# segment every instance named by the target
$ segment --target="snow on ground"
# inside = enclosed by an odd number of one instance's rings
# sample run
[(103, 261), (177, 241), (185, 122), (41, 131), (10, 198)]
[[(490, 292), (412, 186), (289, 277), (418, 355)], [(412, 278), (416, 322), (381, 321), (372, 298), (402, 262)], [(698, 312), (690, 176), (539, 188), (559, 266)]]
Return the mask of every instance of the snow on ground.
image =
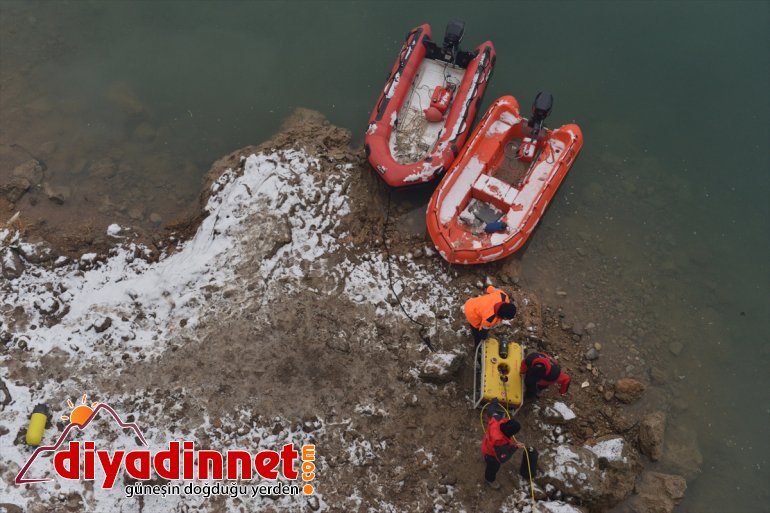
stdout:
[[(94, 253), (86, 253), (75, 263), (52, 269), (28, 264), (27, 272), (17, 279), (6, 281), (0, 289), (0, 304), (19, 306), (28, 314), (26, 321), (16, 325), (17, 343), (23, 342), (29, 348), (27, 366), (40, 366), (39, 357), (55, 348), (85, 356), (87, 360), (103, 362), (105, 372), (119, 372), (117, 353), (129, 350), (132, 356), (140, 351), (145, 356), (162, 353), (167, 341), (181, 331), (192, 335), (205, 306), (204, 291), (213, 286), (222, 286), (234, 278), (234, 272), (241, 259), (238, 246), (247, 228), (246, 221), (282, 197), (281, 211), (295, 209), (301, 213), (297, 189), (304, 188), (305, 194), (319, 188), (310, 172), (318, 163), (300, 150), (248, 156), (242, 175), (230, 170), (214, 183), (206, 209), (208, 213), (194, 236), (172, 255), (164, 255), (156, 262), (145, 261), (146, 248), (129, 243), (116, 247), (106, 259)], [(57, 487), (33, 486), (20, 487), (13, 484), (16, 473), (30, 455), (29, 447), (14, 442), (24, 431), (34, 404), (48, 401), (59, 392), (78, 390), (77, 378), (61, 382), (35, 383), (35, 387), (19, 386), (9, 378), (7, 360), (0, 367), (0, 377), (12, 399), (9, 404), (0, 406), (0, 424), (8, 430), (0, 435), (4, 464), (0, 493), (5, 499), (22, 507), (71, 492), (82, 493), (90, 511), (127, 511), (135, 509), (136, 504), (126, 500), (122, 489), (84, 493), (81, 483), (57, 480)], [(302, 430), (275, 433), (274, 429), (253, 426), (247, 437), (238, 436), (238, 446), (255, 450), (308, 437)], [(331, 235), (314, 236), (311, 232), (314, 219), (303, 218), (309, 230), (305, 239), (308, 258), (321, 258), (324, 252), (334, 248)], [(217, 448), (217, 441), (233, 438), (211, 426), (207, 419), (203, 425), (188, 426), (188, 431), (175, 430), (174, 439), (194, 439), (196, 430), (203, 429), (212, 442), (210, 448)], [(167, 511), (183, 504), (194, 507), (203, 501), (193, 499), (147, 497), (144, 511)], [(163, 447), (169, 440), (169, 430), (158, 419), (168, 419), (163, 411), (151, 416), (158, 424), (144, 432), (151, 447)], [(325, 204), (327, 215), (318, 222), (334, 225), (346, 212), (343, 195), (339, 195), (339, 201)], [(308, 499), (304, 497), (283, 497), (269, 503), (291, 510)], [(18, 248), (21, 243), (16, 235), (4, 228), (0, 236), (3, 246)], [(54, 442), (60, 431), (54, 427), (45, 431), (45, 443)], [(135, 397), (110, 397), (112, 404), (126, 404), (137, 401)], [(107, 234), (115, 236), (123, 229), (111, 224)], [(63, 405), (51, 405), (55, 422)], [(324, 509), (323, 499), (316, 494), (317, 505)], [(298, 176), (299, 182), (288, 183), (290, 178)], [(239, 420), (222, 420), (237, 425)]]
[(123, 229), (119, 224), (113, 223), (108, 226), (107, 231), (107, 235), (113, 237), (119, 237)]
[(603, 457), (610, 461), (621, 461), (625, 463), (627, 459), (622, 455), (625, 442), (623, 438), (618, 437), (599, 442), (593, 445), (586, 445), (585, 447), (591, 451), (599, 457)]
[[(28, 347), (44, 353), (55, 346), (72, 351), (92, 352), (96, 345), (102, 345), (100, 352), (141, 348), (145, 353), (162, 350), (171, 334), (195, 329), (207, 287), (224, 285), (233, 278), (233, 271), (241, 257), (235, 243), (244, 230), (244, 221), (276, 199), (288, 176), (301, 176), (299, 187), (316, 188), (308, 169), (318, 164), (301, 151), (286, 151), (281, 153), (253, 155), (247, 159), (241, 177), (230, 170), (211, 186), (214, 193), (206, 207), (208, 213), (194, 237), (175, 253), (152, 264), (140, 257), (147, 249), (131, 243), (114, 249), (106, 261), (100, 262), (96, 253), (83, 254), (79, 262), (51, 270), (40, 267), (31, 269), (0, 292), (2, 302), (22, 306), (29, 316), (28, 325), (37, 326), (24, 332)], [(313, 220), (303, 219), (307, 226), (303, 249), (305, 258), (319, 258), (333, 247), (331, 235), (312, 235)], [(297, 193), (289, 193), (280, 206), (281, 212), (287, 212), (297, 205)], [(326, 207), (337, 216), (345, 214), (344, 204), (330, 204)], [(95, 327), (110, 317), (110, 331), (103, 333)], [(57, 305), (40, 305), (40, 297), (54, 298)], [(50, 318), (59, 316), (60, 320), (49, 327)], [(334, 222), (330, 216), (324, 222)]]
[[(266, 210), (290, 225), (290, 239), (260, 263), (259, 273), (266, 281), (284, 280), (284, 287), (300, 286), (300, 279), (314, 272), (332, 277), (339, 290), (355, 303), (371, 303), (379, 314), (404, 314), (394, 305), (387, 279), (388, 266), (381, 248), (364, 251), (341, 243), (340, 220), (351, 212), (346, 199), (350, 176), (349, 166), (337, 166), (337, 172), (321, 181), (315, 174), (319, 162), (301, 151), (289, 150), (248, 156), (243, 164), (243, 174), (230, 169), (213, 183), (206, 210), (208, 214), (193, 237), (170, 255), (161, 255), (157, 262), (146, 261), (147, 248), (128, 242), (113, 249), (107, 257), (89, 253), (74, 262), (50, 268), (28, 264), (25, 274), (0, 286), (0, 303), (21, 306), (28, 317), (15, 325), (16, 343), (24, 342), (29, 351), (28, 367), (40, 366), (40, 357), (55, 348), (79, 356), (78, 361), (102, 362), (105, 372), (120, 373), (120, 356), (142, 354), (145, 359), (164, 352), (168, 341), (181, 335), (194, 338), (197, 325), (207, 310), (206, 290), (235, 282), (243, 245), (255, 232), (249, 221)], [(34, 389), (16, 384), (9, 377), (8, 360), (0, 364), (0, 380), (7, 385), (13, 401), (0, 408), (0, 424), (9, 430), (0, 436), (6, 468), (2, 473), (0, 492), (5, 499), (22, 507), (72, 492), (82, 494), (89, 511), (129, 511), (134, 506), (124, 498), (123, 490), (84, 492), (80, 482), (61, 482), (59, 488), (17, 487), (12, 480), (29, 455), (26, 445), (13, 443), (25, 429), (32, 408), (58, 394), (78, 393), (80, 384), (76, 377), (59, 382), (35, 383)], [(453, 312), (460, 300), (448, 291), (449, 278), (407, 258), (393, 255), (391, 270), (395, 287), (410, 315), (431, 320), (438, 310)], [(247, 437), (238, 437), (238, 447), (267, 448), (302, 434), (301, 430), (275, 433), (254, 425)], [(341, 440), (353, 464), (364, 464), (386, 448), (384, 441)], [(151, 447), (164, 446), (169, 440), (169, 412), (158, 411), (145, 435)], [(209, 435), (213, 449), (218, 441), (232, 440), (232, 436), (212, 427), (208, 418), (201, 424), (175, 430), (174, 439), (196, 438), (201, 429)], [(196, 499), (145, 498), (144, 511), (166, 511), (178, 506), (196, 507)], [(18, 238), (8, 230), (2, 230), (0, 251), (19, 243)], [(136, 404), (137, 396), (110, 397), (112, 405)], [(291, 509), (299, 503), (287, 496), (270, 504)], [(46, 429), (46, 442), (53, 442), (60, 432), (57, 428)], [(109, 226), (108, 233), (112, 237), (125, 232), (118, 224)], [(50, 405), (57, 418), (63, 405)], [(326, 507), (322, 496), (316, 495), (320, 510)], [(221, 421), (239, 424), (236, 418)], [(382, 413), (372, 405), (373, 413)]]
[[(5, 502), (20, 506), (25, 511), (32, 511), (31, 507), (53, 499), (67, 497), (73, 494), (81, 495), (84, 503), (83, 511), (106, 512), (131, 512), (140, 509), (147, 513), (164, 513), (168, 511), (186, 511), (191, 508), (204, 508), (211, 500), (195, 495), (144, 496), (142, 508), (137, 498), (127, 499), (125, 484), (121, 475), (112, 490), (101, 490), (99, 486), (104, 477), (98, 466), (93, 490), (85, 489), (80, 481), (55, 478), (53, 484), (14, 485), (13, 480), (33, 451), (25, 446), (17, 446), (10, 443), (18, 431), (26, 428), (26, 418), (6, 409), (0, 413), (0, 422), (11, 432), (0, 437), (4, 448), (2, 478), (0, 482), (0, 494)], [(220, 450), (237, 449), (249, 451), (252, 455), (261, 450), (274, 450), (288, 443), (293, 444), (297, 450), (309, 439), (301, 425), (287, 426), (280, 430), (274, 429), (274, 423), (280, 423), (281, 419), (262, 419), (257, 412), (244, 410), (219, 420), (214, 424), (205, 416), (203, 423), (190, 429), (177, 429), (172, 433), (168, 428), (172, 422), (168, 411), (164, 412), (160, 404), (148, 405), (143, 403), (144, 398), (140, 394), (136, 396), (125, 395), (111, 398), (115, 407), (119, 409), (139, 404), (145, 406), (146, 410), (137, 412), (137, 422), (144, 426), (151, 426), (142, 430), (150, 450), (154, 452), (167, 449), (170, 441), (196, 440), (196, 449)], [(97, 449), (128, 450), (137, 448), (134, 438), (123, 433), (112, 421), (109, 415), (100, 414), (88, 429), (88, 435), (71, 434), (70, 439), (97, 440)], [(228, 499), (233, 507), (227, 510), (236, 511), (234, 500), (253, 505), (248, 511), (258, 511), (269, 505), (288, 511), (296, 510), (312, 500), (321, 512), (328, 508), (321, 494), (315, 493), (312, 499), (303, 495)], [(52, 477), (51, 458), (41, 458), (32, 465), (26, 477), (33, 478)], [(14, 399), (12, 406), (23, 403), (32, 404), (36, 402), (27, 389), (9, 384), (9, 389)], [(53, 443), (59, 435), (58, 429), (48, 428), (43, 443)], [(320, 418), (313, 436), (322, 437), (325, 431), (325, 424)], [(229, 433), (225, 426), (248, 426), (248, 430)], [(326, 465), (323, 453), (318, 453), (315, 465), (320, 469)], [(203, 447), (199, 440), (202, 431), (209, 442)], [(214, 485), (212, 481), (196, 481), (191, 482), (197, 485)], [(278, 479), (288, 484), (303, 483)], [(263, 480), (260, 484), (270, 484)]]
[(575, 413), (565, 404), (563, 402), (557, 401), (552, 406), (554, 410), (560, 414), (565, 421), (571, 420), (577, 417), (576, 416)]

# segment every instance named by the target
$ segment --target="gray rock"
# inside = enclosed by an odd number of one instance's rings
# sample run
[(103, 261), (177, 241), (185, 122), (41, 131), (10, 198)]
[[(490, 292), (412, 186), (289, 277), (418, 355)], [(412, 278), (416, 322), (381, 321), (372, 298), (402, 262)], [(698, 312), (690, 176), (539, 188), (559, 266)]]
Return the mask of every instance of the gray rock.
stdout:
[(1, 409), (11, 403), (12, 397), (4, 381), (0, 378), (0, 405)]
[(663, 369), (656, 367), (652, 367), (649, 372), (652, 383), (658, 385), (662, 385), (668, 382), (669, 379), (666, 373)]
[(663, 451), (660, 463), (666, 470), (674, 472), (683, 476), (689, 480), (695, 479), (701, 471), (701, 467), (703, 463), (703, 458), (699, 448), (697, 433), (692, 429), (679, 423), (673, 423), (667, 427), (667, 429)]
[(681, 476), (654, 472), (645, 472), (636, 490), (638, 495), (634, 496), (629, 505), (630, 509), (633, 513), (671, 513), (684, 496), (687, 486), (685, 479)]
[(595, 360), (599, 358), (599, 352), (593, 347), (591, 347), (591, 348), (587, 350), (585, 354), (585, 358), (590, 361), (591, 361)]
[(669, 346), (669, 350), (672, 354), (676, 356), (680, 355), (684, 347), (684, 346), (681, 342), (677, 341), (670, 343)]
[(463, 360), (463, 356), (457, 353), (441, 352), (434, 352), (429, 355), (423, 363), (419, 373), (419, 378), (427, 382), (440, 383), (445, 383), (451, 380), (456, 373), (458, 372)]
[(57, 204), (62, 204), (71, 197), (71, 191), (70, 187), (61, 185), (52, 185), (46, 182), (42, 185), (44, 194), (48, 197), (48, 199)]
[(150, 222), (156, 225), (160, 225), (162, 222), (162, 218), (158, 213), (154, 212), (150, 214), (149, 218)]
[(35, 308), (45, 315), (49, 315), (55, 313), (59, 308), (59, 302), (55, 300), (48, 302), (44, 302), (40, 300), (34, 300), (33, 304)]
[(654, 461), (658, 461), (662, 454), (663, 449), (666, 420), (666, 416), (661, 410), (645, 416), (640, 422), (639, 437), (640, 451)]
[(350, 353), (350, 345), (347, 339), (348, 338), (340, 337), (326, 339), (326, 346), (331, 349), (344, 353)]
[(0, 503), (0, 513), (23, 513), (23, 511), (21, 507), (14, 504), (8, 503)]
[(105, 317), (98, 321), (93, 325), (96, 332), (99, 333), (106, 331), (110, 327), (112, 323), (112, 319), (109, 317)]
[(18, 202), (31, 187), (31, 183), (26, 178), (18, 177), (12, 177), (9, 181), (0, 186), (0, 190), (9, 202), (14, 203)]
[(14, 279), (19, 277), (25, 271), (25, 266), (18, 254), (9, 248), (4, 248), (0, 254), (0, 266), (2, 269), (2, 274), (5, 279)]
[(629, 404), (634, 402), (640, 398), (646, 388), (644, 384), (635, 379), (629, 378), (623, 378), (615, 381), (615, 397), (620, 401)]
[(21, 255), (24, 259), (31, 263), (38, 264), (52, 260), (56, 255), (52, 247), (46, 241), (39, 241), (41, 242), (29, 243), (31, 242), (20, 243), (18, 248)]
[(25, 178), (31, 185), (37, 185), (42, 181), (44, 170), (42, 163), (35, 159), (30, 159), (13, 169), (12, 174), (15, 177)]
[(618, 458), (609, 459), (596, 447), (578, 447), (568, 444), (564, 444), (544, 450), (540, 455), (538, 466), (539, 474), (534, 480), (542, 487), (550, 484), (565, 495), (577, 498), (592, 510), (605, 511), (629, 496), (633, 490), (635, 481), (640, 468), (634, 452), (628, 445), (623, 443), (621, 438), (621, 451)]

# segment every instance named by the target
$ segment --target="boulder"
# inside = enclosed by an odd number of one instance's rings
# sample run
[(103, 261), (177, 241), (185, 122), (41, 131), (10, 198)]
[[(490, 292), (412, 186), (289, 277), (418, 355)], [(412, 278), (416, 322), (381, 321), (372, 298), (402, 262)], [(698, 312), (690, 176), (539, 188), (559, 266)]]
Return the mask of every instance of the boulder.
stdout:
[(576, 498), (593, 510), (606, 510), (627, 498), (633, 490), (635, 481), (640, 469), (635, 451), (620, 437), (615, 436), (595, 441), (592, 445), (581, 447), (565, 444), (543, 451), (540, 455), (538, 467), (539, 475), (535, 480), (542, 487), (550, 485), (566, 495)]
[(669, 344), (669, 349), (670, 353), (676, 356), (680, 355), (684, 347), (682, 343), (678, 341), (673, 342)]
[(615, 397), (620, 401), (627, 404), (633, 403), (640, 398), (646, 388), (644, 384), (637, 380), (632, 378), (623, 378), (615, 381)]
[(0, 253), (0, 267), (2, 271), (2, 276), (6, 279), (14, 279), (19, 277), (24, 272), (25, 266), (18, 254), (9, 248), (5, 248)]
[(703, 462), (703, 458), (699, 448), (697, 434), (695, 430), (677, 423), (671, 423), (667, 428), (666, 437), (660, 462), (662, 466), (666, 469), (683, 476), (688, 480), (696, 478), (700, 472)]
[(94, 323), (94, 328), (97, 334), (106, 331), (110, 327), (112, 323), (112, 319), (109, 317), (105, 317)]
[(681, 476), (654, 472), (645, 472), (636, 488), (637, 494), (629, 503), (629, 510), (634, 513), (671, 513), (683, 497), (687, 487), (685, 479)]
[(10, 203), (16, 203), (28, 191), (31, 186), (30, 181), (25, 178), (19, 177), (13, 177), (1, 186), (0, 187), (0, 191)]
[(13, 168), (12, 175), (15, 177), (25, 178), (31, 185), (37, 185), (42, 181), (44, 168), (41, 162), (35, 159), (31, 159)]
[(43, 192), (47, 195), (48, 199), (57, 204), (62, 204), (71, 197), (71, 191), (70, 187), (61, 185), (53, 185), (47, 182), (43, 184)]
[(25, 260), (31, 263), (38, 264), (52, 260), (56, 256), (52, 247), (46, 242), (42, 240), (38, 242), (23, 242), (18, 245), (18, 248), (21, 255)]
[(419, 376), (423, 381), (437, 383), (445, 383), (451, 380), (460, 368), (463, 360), (463, 356), (457, 353), (443, 352), (434, 352), (429, 355), (423, 363), (419, 372)]
[(657, 411), (642, 418), (639, 430), (639, 442), (641, 452), (647, 456), (653, 461), (658, 461), (662, 454), (663, 449), (666, 418), (665, 414), (661, 411)]

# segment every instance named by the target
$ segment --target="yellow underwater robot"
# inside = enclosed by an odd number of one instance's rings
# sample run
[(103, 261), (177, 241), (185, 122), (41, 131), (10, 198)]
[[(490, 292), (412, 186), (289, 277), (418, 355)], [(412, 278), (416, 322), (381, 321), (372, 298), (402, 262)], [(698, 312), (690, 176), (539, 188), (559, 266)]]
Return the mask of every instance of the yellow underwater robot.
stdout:
[(487, 338), (477, 346), (475, 358), (474, 406), (478, 407), (495, 399), (511, 411), (519, 408), (523, 403), (523, 377), (519, 372), (524, 350), (522, 345), (514, 342), (502, 342), (492, 338)]

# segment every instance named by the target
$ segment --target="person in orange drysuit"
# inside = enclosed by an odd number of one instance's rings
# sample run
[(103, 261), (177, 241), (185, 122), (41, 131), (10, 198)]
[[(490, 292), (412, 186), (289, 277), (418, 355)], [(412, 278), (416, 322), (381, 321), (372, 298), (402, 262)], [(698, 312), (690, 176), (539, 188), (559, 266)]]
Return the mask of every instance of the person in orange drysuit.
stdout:
[(489, 330), (504, 320), (514, 319), (516, 312), (516, 307), (505, 292), (490, 285), (486, 290), (486, 294), (468, 299), (465, 303), (463, 309), (467, 320), (470, 325), (471, 330), (476, 347), (483, 340), (487, 339)]

